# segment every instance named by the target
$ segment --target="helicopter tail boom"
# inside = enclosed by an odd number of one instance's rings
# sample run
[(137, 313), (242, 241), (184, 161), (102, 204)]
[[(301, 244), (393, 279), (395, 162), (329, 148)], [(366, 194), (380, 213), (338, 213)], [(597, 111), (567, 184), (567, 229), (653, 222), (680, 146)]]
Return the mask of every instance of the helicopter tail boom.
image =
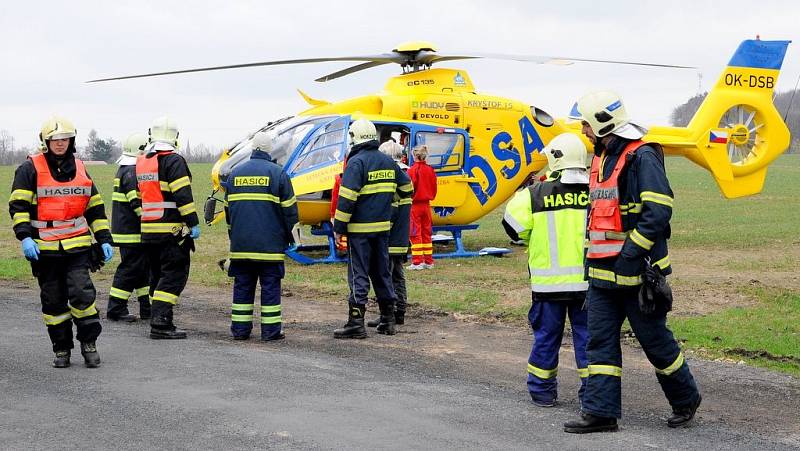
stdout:
[(790, 144), (789, 130), (773, 103), (774, 90), (789, 41), (744, 40), (740, 45), (712, 90), (708, 93), (686, 128), (666, 127), (652, 127), (645, 139), (661, 143), (666, 153), (682, 155), (711, 171), (725, 198), (735, 198), (759, 193), (763, 187), (768, 165), (783, 153)]

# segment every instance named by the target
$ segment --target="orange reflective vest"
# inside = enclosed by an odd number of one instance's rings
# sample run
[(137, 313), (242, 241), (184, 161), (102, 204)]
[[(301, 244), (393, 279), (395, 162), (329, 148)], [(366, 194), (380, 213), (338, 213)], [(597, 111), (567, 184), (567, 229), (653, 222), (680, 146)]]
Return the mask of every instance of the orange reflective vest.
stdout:
[(75, 157), (76, 173), (72, 180), (65, 182), (60, 182), (53, 178), (49, 168), (44, 154), (38, 154), (30, 157), (33, 162), (37, 175), (37, 219), (31, 221), (31, 225), (38, 229), (39, 238), (46, 241), (56, 241), (81, 235), (89, 232), (89, 225), (83, 215), (91, 197), (92, 181), (88, 176), (82, 161)]
[(170, 153), (170, 151), (163, 152), (156, 152), (156, 155), (141, 155), (137, 157), (136, 168), (136, 175), (138, 187), (141, 197), (142, 212), (141, 221), (146, 222), (159, 221), (164, 215), (164, 210), (168, 208), (177, 209), (176, 202), (165, 202), (161, 187), (161, 183), (159, 179), (159, 171), (158, 156)]
[(602, 180), (601, 165), (602, 158), (595, 156), (592, 162), (589, 187), (591, 204), (591, 208), (588, 221), (589, 245), (586, 258), (593, 259), (615, 257), (621, 253), (627, 234), (623, 229), (621, 213), (618, 180), (620, 174), (627, 162), (628, 156), (632, 154), (641, 146), (646, 144), (642, 141), (633, 141), (626, 146), (619, 157), (611, 174), (607, 179)]

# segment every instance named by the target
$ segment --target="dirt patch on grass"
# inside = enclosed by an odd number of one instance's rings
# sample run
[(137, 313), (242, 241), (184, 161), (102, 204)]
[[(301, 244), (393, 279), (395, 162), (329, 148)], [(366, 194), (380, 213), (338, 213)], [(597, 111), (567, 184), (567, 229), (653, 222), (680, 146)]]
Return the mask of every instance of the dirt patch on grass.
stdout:
[(676, 315), (703, 315), (734, 307), (744, 307), (756, 304), (758, 299), (746, 293), (746, 289), (759, 287), (787, 289), (793, 291), (800, 291), (800, 247), (793, 246), (786, 248), (769, 248), (752, 251), (713, 249), (671, 249), (671, 258), (675, 266), (672, 281), (675, 296), (674, 311)]

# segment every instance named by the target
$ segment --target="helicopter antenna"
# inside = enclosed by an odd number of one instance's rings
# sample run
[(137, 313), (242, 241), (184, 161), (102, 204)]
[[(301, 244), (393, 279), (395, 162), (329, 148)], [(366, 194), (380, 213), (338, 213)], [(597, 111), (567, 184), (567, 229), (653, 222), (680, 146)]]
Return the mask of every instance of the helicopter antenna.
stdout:
[(799, 83), (800, 85), (800, 75), (798, 75), (798, 78), (795, 85), (794, 89), (790, 98), (789, 104), (783, 118), (785, 124), (791, 109), (793, 105), (793, 101), (797, 92), (798, 86)]
[(702, 77), (703, 79), (702, 73), (699, 69), (697, 72), (698, 80), (697, 93), (698, 95), (702, 93)]

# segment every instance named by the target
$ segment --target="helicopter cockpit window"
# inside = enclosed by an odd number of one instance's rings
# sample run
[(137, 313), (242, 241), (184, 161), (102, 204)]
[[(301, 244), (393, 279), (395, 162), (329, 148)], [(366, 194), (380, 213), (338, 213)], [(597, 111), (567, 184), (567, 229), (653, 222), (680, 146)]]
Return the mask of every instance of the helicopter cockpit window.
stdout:
[(462, 169), (464, 162), (464, 158), (465, 148), (463, 135), (455, 133), (416, 132), (416, 145), (426, 145), (428, 149), (427, 163), (431, 166), (438, 172), (452, 171)]
[[(276, 139), (276, 145), (270, 155), (279, 165), (284, 166), (291, 153), (310, 130), (320, 123), (330, 120), (331, 116), (317, 117), (298, 116), (290, 119), (282, 119), (259, 130), (262, 131), (275, 130), (276, 138), (285, 136), (289, 139)], [(230, 152), (230, 157), (222, 163), (219, 173), (220, 181), (225, 181), (233, 168), (241, 162), (249, 159), (252, 152), (252, 135), (247, 139), (240, 141)]]
[(292, 121), (286, 126), (279, 128), (276, 135), (275, 144), (272, 154), (273, 158), (282, 166), (285, 164), (287, 159), (300, 143), (303, 139), (313, 128), (319, 124), (330, 120), (329, 116), (317, 117), (311, 119), (300, 117), (296, 118), (304, 121), (300, 123)]
[(287, 172), (291, 174), (302, 172), (340, 161), (344, 156), (344, 152), (346, 147), (347, 135), (345, 127), (347, 125), (347, 121), (338, 120), (319, 128), (311, 137), (305, 147), (293, 162)]

